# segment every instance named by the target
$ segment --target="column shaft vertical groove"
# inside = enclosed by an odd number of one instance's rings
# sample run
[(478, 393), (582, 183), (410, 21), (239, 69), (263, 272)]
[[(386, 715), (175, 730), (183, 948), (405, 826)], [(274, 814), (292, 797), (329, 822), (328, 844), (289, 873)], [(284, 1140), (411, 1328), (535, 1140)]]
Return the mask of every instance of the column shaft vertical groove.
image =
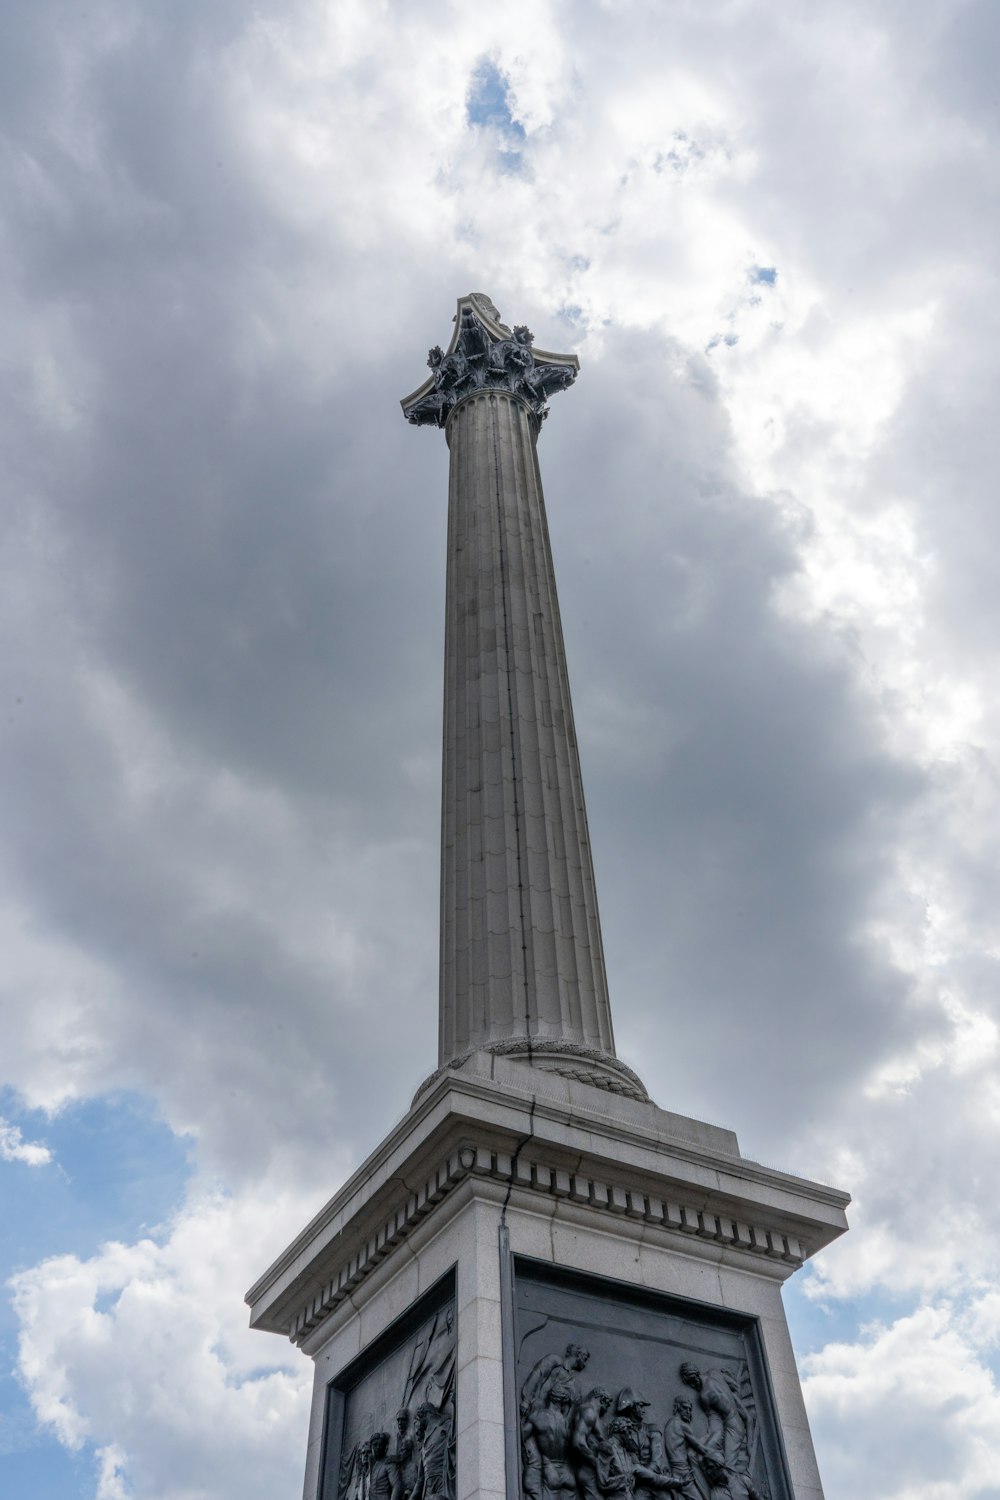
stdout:
[(503, 391), (481, 391), (457, 405), (447, 425), (450, 452), (443, 774), (440, 1060), (443, 1064), (471, 1048), (518, 1040), (539, 1045), (569, 1043), (615, 1056), (587, 824), (560, 619), (535, 443), (538, 423), (521, 401)]

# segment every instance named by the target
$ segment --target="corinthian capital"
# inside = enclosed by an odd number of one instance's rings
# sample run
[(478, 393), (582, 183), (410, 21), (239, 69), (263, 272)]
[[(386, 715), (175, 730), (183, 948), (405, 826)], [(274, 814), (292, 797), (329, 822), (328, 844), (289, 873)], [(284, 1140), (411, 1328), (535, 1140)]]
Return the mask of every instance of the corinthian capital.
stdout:
[(504, 390), (522, 398), (541, 421), (547, 414), (549, 396), (572, 385), (580, 366), (576, 356), (555, 354), (534, 349), (532, 332), (522, 324), (508, 329), (490, 299), (481, 293), (472, 293), (459, 299), (454, 333), (447, 352), (437, 346), (429, 351), (430, 378), (400, 404), (408, 421), (415, 424), (443, 427), (452, 408), (465, 396), (479, 390)]

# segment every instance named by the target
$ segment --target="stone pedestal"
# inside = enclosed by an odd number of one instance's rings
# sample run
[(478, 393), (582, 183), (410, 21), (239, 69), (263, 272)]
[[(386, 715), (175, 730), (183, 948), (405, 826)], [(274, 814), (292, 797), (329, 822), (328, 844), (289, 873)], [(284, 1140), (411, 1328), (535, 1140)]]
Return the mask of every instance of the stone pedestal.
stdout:
[[(847, 1195), (746, 1161), (733, 1134), (481, 1051), (438, 1076), (395, 1130), (248, 1294), (252, 1327), (287, 1334), (316, 1362), (304, 1500), (390, 1495), (416, 1428), (422, 1441), (408, 1454), (411, 1468), (423, 1447), (426, 1473), (410, 1472), (420, 1500), (587, 1495), (585, 1461), (575, 1449), (564, 1468), (542, 1450), (561, 1451), (566, 1423), (603, 1438), (599, 1495), (614, 1493), (615, 1423), (638, 1434), (646, 1467), (663, 1479), (682, 1474), (672, 1489), (650, 1483), (649, 1493), (779, 1500), (821, 1500), (822, 1494), (781, 1300), (781, 1283), (809, 1256), (844, 1230)], [(677, 1467), (680, 1450), (688, 1455), (689, 1478)], [(570, 1344), (589, 1352), (589, 1361), (565, 1352)], [(396, 1412), (407, 1411), (400, 1447)]]

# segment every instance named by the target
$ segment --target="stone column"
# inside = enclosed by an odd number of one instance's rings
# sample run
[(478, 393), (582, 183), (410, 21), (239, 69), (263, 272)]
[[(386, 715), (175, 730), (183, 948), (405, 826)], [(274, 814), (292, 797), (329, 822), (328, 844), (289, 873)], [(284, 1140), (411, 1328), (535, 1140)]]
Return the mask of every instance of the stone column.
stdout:
[(442, 828), (441, 986), (439, 1020), (439, 1066), (477, 1049), (520, 1054), (533, 1064), (644, 1099), (642, 1084), (615, 1056), (595, 885), (562, 632), (535, 444), (550, 394), (575, 379), (576, 359), (534, 352), (527, 328), (506, 329), (487, 300), (476, 295), (461, 300), (451, 350), (430, 352), (434, 377), (402, 405), (411, 421), (444, 426), (450, 450)]

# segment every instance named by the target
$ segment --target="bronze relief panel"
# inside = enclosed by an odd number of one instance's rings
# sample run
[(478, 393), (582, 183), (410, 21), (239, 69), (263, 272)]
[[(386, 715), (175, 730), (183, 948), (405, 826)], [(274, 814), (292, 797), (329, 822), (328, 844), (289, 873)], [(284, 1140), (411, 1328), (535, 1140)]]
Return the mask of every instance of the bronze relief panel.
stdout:
[(453, 1285), (450, 1276), (445, 1284), (420, 1301), (329, 1387), (320, 1500), (455, 1500), (455, 1376), (457, 1325)]
[(675, 1496), (688, 1500), (792, 1500), (757, 1321), (718, 1309), (524, 1261), (515, 1262), (515, 1336), (521, 1495), (524, 1500), (641, 1500)]

